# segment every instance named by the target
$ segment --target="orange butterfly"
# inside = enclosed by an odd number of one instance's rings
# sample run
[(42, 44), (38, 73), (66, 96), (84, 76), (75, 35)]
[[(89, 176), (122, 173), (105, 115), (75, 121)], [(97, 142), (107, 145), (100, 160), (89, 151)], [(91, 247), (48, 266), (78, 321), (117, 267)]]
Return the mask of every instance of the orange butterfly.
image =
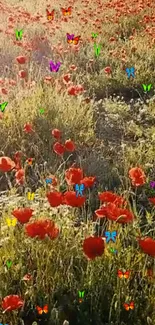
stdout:
[(70, 16), (71, 14), (71, 8), (73, 7), (68, 7), (68, 9), (61, 8), (61, 9), (63, 16)]
[(51, 13), (47, 10), (49, 9), (46, 9), (47, 19), (49, 20), (53, 20), (54, 18), (54, 11), (56, 10), (52, 10)]
[(40, 315), (44, 313), (48, 313), (48, 305), (46, 305), (42, 308), (38, 306), (36, 306), (36, 308), (38, 312), (39, 315), (40, 313)]
[(77, 45), (81, 36), (74, 37), (74, 34), (70, 34), (68, 33), (66, 34), (67, 36), (67, 43), (71, 44), (72, 43), (75, 45)]
[(129, 278), (130, 272), (128, 269), (126, 272), (121, 272), (123, 271), (119, 270), (117, 272), (118, 277), (122, 279), (123, 277), (127, 279)]
[(133, 301), (129, 303), (130, 304), (124, 303), (123, 305), (126, 310), (129, 311), (129, 309), (133, 310), (134, 308), (134, 302)]
[(78, 36), (74, 38), (72, 42), (74, 45), (77, 45), (81, 36)]

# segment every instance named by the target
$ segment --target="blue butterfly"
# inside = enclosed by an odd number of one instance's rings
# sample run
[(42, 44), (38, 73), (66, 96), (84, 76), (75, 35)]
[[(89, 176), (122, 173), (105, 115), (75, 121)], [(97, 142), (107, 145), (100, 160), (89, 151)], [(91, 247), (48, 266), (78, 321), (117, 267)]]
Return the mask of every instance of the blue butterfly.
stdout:
[(132, 74), (132, 77), (135, 77), (134, 73), (135, 75), (135, 68), (133, 67), (129, 68), (126, 68), (126, 71), (129, 79)]
[(106, 243), (108, 243), (111, 239), (115, 244), (116, 240), (117, 232), (116, 231), (110, 232), (111, 231), (106, 231), (105, 233), (105, 237), (108, 237), (106, 239)]
[(50, 183), (52, 183), (52, 179), (50, 178), (45, 180), (47, 184)]
[(7, 325), (9, 324), (4, 324), (0, 323), (0, 325)]
[(76, 184), (75, 187), (76, 192), (76, 196), (77, 198), (79, 194), (80, 195), (82, 196), (83, 195), (82, 191), (83, 191), (85, 187), (84, 184), (79, 184), (81, 185)]

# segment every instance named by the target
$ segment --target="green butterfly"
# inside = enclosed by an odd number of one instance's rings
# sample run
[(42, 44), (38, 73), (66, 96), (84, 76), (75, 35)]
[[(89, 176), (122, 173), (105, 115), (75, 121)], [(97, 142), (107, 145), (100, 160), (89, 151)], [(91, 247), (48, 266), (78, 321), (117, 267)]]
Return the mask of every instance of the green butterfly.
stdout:
[(101, 46), (99, 45), (100, 46), (96, 45), (96, 44), (95, 42), (94, 47), (96, 56), (98, 56), (100, 54)]
[(142, 84), (144, 91), (147, 92), (148, 91), (149, 92), (152, 86), (152, 84), (147, 85), (143, 84)]
[(84, 296), (85, 291), (78, 291), (79, 295), (79, 298), (83, 298)]
[(8, 103), (9, 102), (5, 102), (1, 104), (0, 105), (0, 109), (3, 113), (5, 109)]
[(19, 30), (15, 30), (16, 36), (16, 40), (20, 40), (19, 39), (21, 40), (23, 35), (23, 30), (17, 31)]
[(92, 33), (92, 38), (96, 38), (98, 35), (98, 33)]

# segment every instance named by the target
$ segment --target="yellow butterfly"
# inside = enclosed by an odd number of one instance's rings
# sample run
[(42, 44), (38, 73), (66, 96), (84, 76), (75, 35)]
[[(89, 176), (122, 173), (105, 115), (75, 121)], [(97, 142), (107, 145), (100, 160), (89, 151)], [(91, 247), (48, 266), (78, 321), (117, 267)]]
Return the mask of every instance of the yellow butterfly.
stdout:
[(27, 198), (29, 199), (27, 200), (33, 200), (34, 199), (34, 195), (36, 194), (28, 192)]
[(7, 225), (10, 226), (15, 226), (17, 222), (17, 219), (16, 218), (10, 219), (12, 218), (6, 218)]

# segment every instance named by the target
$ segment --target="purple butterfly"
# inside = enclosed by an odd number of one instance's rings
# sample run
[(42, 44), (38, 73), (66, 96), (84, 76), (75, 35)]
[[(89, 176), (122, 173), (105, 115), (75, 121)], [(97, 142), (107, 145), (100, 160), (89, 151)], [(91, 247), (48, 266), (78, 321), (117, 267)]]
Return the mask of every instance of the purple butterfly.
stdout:
[(53, 61), (50, 61), (50, 68), (51, 72), (54, 71), (54, 72), (58, 72), (59, 69), (61, 64), (60, 62), (57, 62), (55, 65)]
[(72, 41), (74, 38), (74, 34), (68, 34), (67, 32), (66, 36), (67, 34), (67, 42)]
[(151, 181), (150, 183), (150, 187), (154, 188), (155, 186), (155, 181)]

